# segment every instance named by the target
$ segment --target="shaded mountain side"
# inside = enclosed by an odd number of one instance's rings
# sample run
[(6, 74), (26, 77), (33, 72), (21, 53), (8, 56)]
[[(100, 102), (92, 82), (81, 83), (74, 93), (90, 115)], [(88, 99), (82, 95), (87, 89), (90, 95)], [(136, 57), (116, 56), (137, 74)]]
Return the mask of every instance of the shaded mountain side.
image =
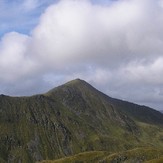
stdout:
[[(65, 156), (73, 155), (81, 152), (92, 151), (107, 151), (111, 153), (131, 149), (137, 147), (149, 146), (159, 148), (163, 148), (163, 129), (160, 124), (163, 124), (163, 115), (149, 108), (145, 109), (146, 114), (143, 115), (146, 120), (142, 120), (136, 117), (138, 113), (130, 114), (128, 110), (126, 112), (124, 106), (120, 107), (120, 104), (116, 105), (111, 98), (103, 94), (84, 81), (78, 79), (67, 83), (52, 90), (45, 94), (42, 94), (29, 97), (12, 97), (1, 95), (0, 100), (0, 161), (7, 162), (27, 162), (31, 163), (36, 161), (49, 159), (50, 160), (64, 157)], [(148, 123), (149, 118), (145, 116), (149, 114), (152, 122)], [(155, 120), (156, 117), (160, 117), (159, 121)], [(136, 105), (139, 113), (139, 105)]]
[(88, 96), (88, 97), (94, 97), (94, 100), (97, 101), (99, 100), (104, 101), (112, 107), (115, 108), (119, 111), (117, 112), (125, 113), (123, 114), (127, 115), (133, 119), (143, 122), (149, 123), (152, 124), (158, 124), (163, 125), (163, 118), (162, 114), (158, 111), (148, 107), (139, 105), (129, 102), (117, 99), (110, 97), (99, 91), (93, 87), (89, 84), (82, 80), (78, 79), (75, 80), (70, 82), (69, 82), (62, 86), (55, 88), (47, 93), (55, 96), (55, 98), (60, 98), (58, 99), (62, 100), (66, 99), (65, 93), (66, 95), (67, 93), (72, 96), (72, 93), (75, 97), (74, 91), (72, 90), (78, 91), (78, 92), (82, 98), (89, 102), (90, 102), (90, 98), (88, 100), (87, 98), (87, 94)]
[(116, 109), (117, 108), (113, 106), (108, 99), (103, 98), (102, 94), (90, 85), (84, 81), (79, 79), (72, 81), (65, 84), (56, 88), (55, 88), (47, 93), (46, 96), (47, 96), (53, 99), (57, 99), (59, 101), (72, 112), (78, 116), (86, 118), (87, 115), (87, 121), (91, 124), (96, 128), (102, 129), (106, 123), (107, 126), (109, 124), (107, 123), (117, 125), (134, 132), (137, 132), (137, 127), (135, 123), (130, 117), (125, 114), (123, 114)]
[(151, 124), (156, 124), (163, 125), (162, 121), (163, 119), (163, 118), (160, 112), (149, 107), (141, 105), (139, 105), (125, 101), (120, 100), (118, 99), (110, 98), (110, 103), (112, 103), (117, 109), (125, 114), (126, 114), (136, 120), (139, 121)]

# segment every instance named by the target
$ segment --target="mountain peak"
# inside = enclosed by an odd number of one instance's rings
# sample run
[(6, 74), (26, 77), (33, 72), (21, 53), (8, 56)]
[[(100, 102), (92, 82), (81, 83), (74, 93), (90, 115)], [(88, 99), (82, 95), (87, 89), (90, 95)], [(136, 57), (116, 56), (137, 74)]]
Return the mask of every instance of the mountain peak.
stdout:
[(81, 79), (77, 78), (77, 79), (72, 80), (64, 84), (54, 88), (47, 93), (50, 94), (48, 93), (52, 94), (57, 91), (55, 90), (66, 89), (67, 89), (71, 87), (72, 88), (79, 89), (83, 91), (83, 90), (88, 89), (93, 89), (91, 88), (96, 89), (94, 88), (90, 85), (90, 84), (85, 81)]
[(87, 83), (87, 82), (81, 79), (77, 78), (77, 79), (72, 80), (66, 83), (65, 85), (69, 85), (80, 84)]
[(92, 87), (89, 83), (81, 79), (77, 78), (77, 79), (72, 80), (68, 82), (61, 86), (67, 86), (80, 87), (82, 86), (83, 88), (83, 86), (88, 88), (89, 86), (89, 88)]
[[(104, 103), (99, 106), (99, 109), (106, 103), (110, 105), (110, 106), (114, 106), (117, 110), (126, 114), (133, 118), (134, 118), (142, 122), (162, 124), (163, 120), (162, 114), (159, 112), (145, 106), (139, 106), (139, 105), (113, 98), (110, 97), (104, 94), (85, 81), (81, 79), (77, 78), (55, 88), (46, 93), (47, 96), (49, 96), (54, 99), (60, 99), (60, 101), (64, 101), (64, 103), (71, 103), (71, 108), (75, 107), (73, 106), (78, 106), (80, 102), (78, 101), (83, 100), (87, 102), (85, 103), (90, 103), (87, 105), (97, 104), (93, 107), (97, 109), (96, 105), (99, 105), (101, 100)], [(76, 102), (75, 104), (72, 102)], [(83, 106), (83, 104), (80, 105)]]
[[(14, 98), (8, 97), (4, 99), (2, 94), (0, 97), (0, 126), (1, 130), (0, 135), (0, 162), (36, 162), (42, 160), (46, 160), (73, 155), (77, 153), (89, 151), (109, 151), (106, 153), (112, 153), (121, 151), (141, 147), (157, 147), (162, 149), (163, 145), (162, 137), (163, 133), (163, 114), (151, 109), (150, 108), (111, 98), (99, 91), (88, 83), (80, 79), (75, 79), (51, 90), (46, 94), (33, 96), (26, 98), (22, 97)], [(119, 160), (122, 158), (127, 158), (125, 153), (125, 157), (120, 157), (113, 161)], [(92, 158), (91, 161), (96, 162)]]

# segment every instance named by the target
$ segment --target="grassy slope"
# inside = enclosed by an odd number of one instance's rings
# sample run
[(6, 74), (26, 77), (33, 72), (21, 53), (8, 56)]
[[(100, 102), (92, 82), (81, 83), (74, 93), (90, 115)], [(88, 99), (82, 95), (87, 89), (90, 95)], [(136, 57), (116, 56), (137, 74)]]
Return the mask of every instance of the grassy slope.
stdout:
[(99, 151), (80, 153), (78, 154), (73, 156), (67, 157), (60, 159), (51, 161), (49, 160), (40, 162), (43, 163), (92, 163), (98, 163), (102, 162), (107, 163), (113, 162), (118, 163), (129, 163), (134, 162), (132, 163), (139, 162), (143, 162), (147, 161), (152, 160), (152, 161), (161, 160), (163, 155), (163, 151), (148, 147), (149, 148), (137, 148), (132, 150), (128, 150), (124, 152), (122, 152), (111, 154), (107, 152), (103, 151)]
[(163, 163), (163, 155), (162, 157), (150, 160), (145, 162), (146, 163)]
[(40, 162), (42, 163), (72, 163), (77, 162), (75, 163), (80, 162), (96, 162), (101, 159), (108, 155), (108, 152), (98, 151), (90, 151), (92, 152), (88, 152), (80, 153), (78, 154), (73, 156), (67, 157), (60, 159), (52, 161), (49, 160), (45, 161)]
[[(136, 118), (134, 119), (134, 113), (131, 115), (122, 113), (113, 105), (108, 100), (108, 98), (104, 98), (102, 94), (86, 83), (75, 81), (59, 87), (44, 95), (40, 95), (29, 97), (13, 98), (5, 96), (0, 96), (0, 154), (1, 160), (16, 162), (22, 161), (24, 163), (29, 162), (31, 163), (37, 160), (48, 159), (55, 159), (88, 151), (102, 151), (115, 152), (128, 150), (137, 147), (151, 146), (152, 147), (163, 148), (163, 128), (159, 125), (155, 124), (148, 124), (140, 121)], [(153, 116), (149, 113), (151, 118)], [(147, 117), (143, 115), (145, 119)]]

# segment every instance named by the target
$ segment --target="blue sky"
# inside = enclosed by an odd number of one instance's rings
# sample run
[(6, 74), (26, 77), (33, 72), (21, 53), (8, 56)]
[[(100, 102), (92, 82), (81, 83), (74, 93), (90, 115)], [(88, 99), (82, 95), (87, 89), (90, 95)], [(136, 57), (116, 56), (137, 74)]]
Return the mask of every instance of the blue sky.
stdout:
[(157, 109), (162, 109), (163, 103), (163, 5), (163, 0), (82, 0), (4, 0), (0, 0), (0, 7), (0, 94), (4, 94), (16, 96), (27, 95), (31, 95), (45, 92), (54, 87), (76, 78), (80, 78), (85, 80), (97, 88), (110, 96), (153, 107)]
[[(6, 33), (9, 32), (14, 31), (27, 34), (30, 34), (30, 32), (38, 23), (40, 16), (45, 10), (49, 5), (57, 3), (60, 0), (1, 0), (0, 3), (0, 36), (2, 36)], [(115, 0), (91, 0), (92, 4), (108, 5), (114, 1)]]
[(40, 16), (48, 6), (52, 4), (57, 2), (57, 0), (11, 0), (1, 0), (0, 3), (0, 33), (1, 37), (4, 33), (8, 32), (15, 31), (22, 33), (26, 33), (29, 34), (32, 29), (37, 25)]

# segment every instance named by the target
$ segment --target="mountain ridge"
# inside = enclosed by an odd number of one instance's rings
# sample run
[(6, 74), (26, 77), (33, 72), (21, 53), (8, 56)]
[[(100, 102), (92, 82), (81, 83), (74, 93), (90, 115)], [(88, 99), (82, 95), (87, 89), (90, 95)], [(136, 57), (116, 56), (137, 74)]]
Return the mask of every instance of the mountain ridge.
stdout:
[(163, 134), (163, 115), (160, 113), (147, 107), (140, 106), (119, 100), (118, 101), (102, 93), (83, 80), (77, 79), (57, 87), (44, 94), (41, 94), (28, 97), (20, 97), (0, 96), (0, 145), (0, 160), (4, 160), (4, 162), (19, 162), (19, 161), (32, 163), (38, 161), (49, 159), (56, 159), (77, 154), (81, 152), (94, 151), (107, 151), (111, 153), (128, 150), (138, 147), (144, 147), (148, 146), (160, 149), (163, 149), (163, 142), (162, 138)]
[[(93, 91), (95, 91), (100, 94), (106, 99), (110, 101), (109, 102), (113, 105), (116, 105), (118, 107), (120, 105), (122, 105), (122, 103), (127, 105), (127, 107), (132, 108), (132, 112), (136, 106), (141, 108), (143, 110), (139, 110), (139, 111), (146, 110), (150, 110), (151, 114), (153, 115), (154, 113), (158, 115), (154, 120), (154, 121), (159, 123), (160, 116), (161, 118), (161, 125), (162, 123), (162, 115), (160, 115), (160, 112), (150, 107), (143, 105), (136, 104), (132, 102), (127, 101), (118, 99), (116, 98), (111, 97), (98, 90), (92, 86), (88, 83), (83, 80), (79, 79), (75, 79), (73, 80), (68, 82), (63, 85), (59, 86), (60, 87), (55, 87), (55, 88), (47, 92), (47, 94), (52, 93), (52, 95), (54, 90), (54, 94), (56, 90), (61, 88), (65, 86), (71, 87), (72, 86), (79, 87), (79, 88), (84, 86), (85, 88), (90, 89)], [(123, 112), (128, 114), (131, 110), (131, 109), (122, 110), (122, 109), (119, 111), (123, 111)], [(143, 116), (141, 119), (137, 116), (136, 118), (143, 121)], [(151, 118), (150, 120), (149, 118), (148, 123), (150, 123)], [(141, 113), (137, 113), (139, 114), (142, 115), (142, 111)], [(134, 112), (136, 113), (136, 111), (138, 111), (138, 110), (137, 110)], [(130, 114), (131, 116), (133, 115), (131, 114)], [(151, 116), (149, 115), (148, 115), (149, 117)]]

